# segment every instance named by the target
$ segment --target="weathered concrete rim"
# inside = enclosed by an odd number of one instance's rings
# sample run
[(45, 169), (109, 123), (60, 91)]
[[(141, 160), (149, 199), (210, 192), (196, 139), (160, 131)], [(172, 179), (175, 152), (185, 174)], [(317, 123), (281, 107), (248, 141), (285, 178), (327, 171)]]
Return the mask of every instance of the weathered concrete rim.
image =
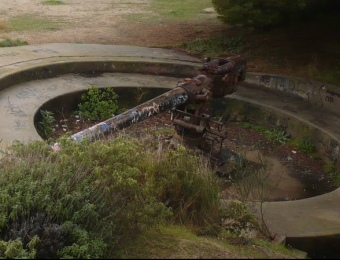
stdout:
[(126, 60), (113, 58), (111, 59), (106, 58), (103, 60), (99, 59), (91, 59), (72, 57), (71, 60), (65, 61), (46, 59), (44, 64), (27, 64), (25, 67), (3, 73), (0, 76), (0, 91), (8, 87), (21, 83), (33, 80), (51, 78), (59, 75), (71, 73), (96, 73), (113, 72), (136, 73), (156, 75), (181, 76), (186, 76), (188, 77), (196, 75), (196, 64), (181, 61), (179, 62), (172, 62), (153, 59), (154, 60), (149, 60), (128, 59)]

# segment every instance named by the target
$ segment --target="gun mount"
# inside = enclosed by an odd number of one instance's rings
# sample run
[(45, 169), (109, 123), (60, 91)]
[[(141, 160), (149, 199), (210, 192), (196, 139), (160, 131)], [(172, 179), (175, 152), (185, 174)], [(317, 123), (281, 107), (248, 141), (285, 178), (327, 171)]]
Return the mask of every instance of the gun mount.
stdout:
[(78, 142), (86, 138), (92, 141), (116, 130), (124, 128), (131, 124), (137, 123), (155, 115), (167, 111), (171, 111), (171, 117), (177, 133), (180, 137), (184, 135), (200, 139), (204, 138), (213, 144), (217, 142), (221, 143), (226, 137), (226, 133), (220, 133), (211, 129), (211, 124), (217, 124), (217, 130), (220, 130), (220, 124), (210, 119), (209, 111), (207, 110), (207, 106), (212, 98), (219, 98), (236, 91), (238, 82), (243, 81), (246, 74), (246, 60), (238, 56), (222, 59), (223, 58), (208, 59), (199, 70), (198, 76), (191, 78), (186, 78), (177, 84), (175, 88), (153, 99), (124, 112), (96, 125), (72, 135), (71, 138)]

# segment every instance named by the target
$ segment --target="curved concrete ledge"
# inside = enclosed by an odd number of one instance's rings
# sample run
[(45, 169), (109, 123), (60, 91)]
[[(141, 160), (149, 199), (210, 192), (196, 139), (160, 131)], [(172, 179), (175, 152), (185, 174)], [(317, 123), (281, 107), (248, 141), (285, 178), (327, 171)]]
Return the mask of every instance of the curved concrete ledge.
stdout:
[(271, 90), (275, 92), (282, 92), (293, 96), (300, 97), (308, 103), (318, 108), (326, 109), (326, 110), (339, 115), (340, 113), (340, 92), (338, 87), (329, 84), (325, 82), (314, 81), (297, 77), (290, 77), (282, 75), (269, 74), (261, 73), (248, 73), (247, 75), (246, 82), (247, 84), (260, 86)]
[(195, 67), (200, 66), (200, 61), (196, 58), (173, 51), (167, 49), (109, 45), (87, 44), (47, 44), (37, 46), (33, 45), (7, 48), (2, 48), (0, 54), (0, 90), (13, 85), (32, 80), (49, 78), (68, 73), (116, 72), (139, 73), (158, 75), (196, 75)]
[[(54, 97), (89, 87), (78, 73), (94, 74), (98, 72), (103, 73), (102, 82), (98, 84), (123, 87), (133, 86), (148, 87), (174, 87), (179, 77), (189, 77), (195, 75), (195, 68), (201, 65), (201, 61), (188, 55), (164, 49), (123, 46), (115, 46), (91, 44), (44, 44), (46, 45), (0, 48), (0, 99), (1, 113), (0, 144), (3, 148), (14, 140), (27, 141), (41, 139), (36, 132), (33, 122), (35, 113), (42, 104)], [(300, 102), (312, 100), (295, 94), (300, 91), (293, 90), (288, 83), (287, 88), (282, 87), (282, 91), (291, 96), (276, 95), (275, 91), (264, 91), (257, 87), (272, 88), (274, 80), (270, 80), (262, 84), (264, 79), (258, 74), (248, 73), (245, 85), (240, 87), (236, 94), (226, 97), (226, 108), (233, 102), (244, 103), (254, 107), (260, 108), (261, 116), (266, 115), (266, 111), (270, 111), (264, 119), (272, 124), (284, 126), (292, 133), (305, 134), (311, 134), (320, 139), (319, 143), (324, 146), (325, 155), (339, 164), (340, 116), (338, 92), (327, 92), (328, 87), (321, 93), (334, 94), (332, 105), (323, 103), (321, 111), (313, 102)], [(308, 237), (340, 234), (340, 218), (339, 189), (333, 192), (304, 200), (281, 202), (267, 202), (263, 204), (265, 222), (273, 232), (289, 237)], [(63, 87), (58, 89), (52, 80), (57, 76), (73, 73), (65, 77)], [(45, 84), (39, 86), (38, 81), (43, 79)], [(235, 116), (243, 115), (238, 111)], [(257, 116), (253, 114), (244, 116)], [(321, 95), (321, 99), (327, 98)]]

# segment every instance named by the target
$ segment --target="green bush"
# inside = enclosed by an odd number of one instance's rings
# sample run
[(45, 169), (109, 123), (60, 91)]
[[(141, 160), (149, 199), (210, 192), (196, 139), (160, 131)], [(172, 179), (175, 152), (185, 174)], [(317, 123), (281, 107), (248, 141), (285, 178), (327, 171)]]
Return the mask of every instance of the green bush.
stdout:
[(111, 258), (125, 241), (131, 241), (135, 234), (149, 228), (171, 222), (182, 222), (196, 224), (217, 220), (219, 206), (218, 191), (210, 171), (197, 155), (191, 155), (185, 150), (159, 152), (145, 147), (154, 147), (139, 140), (122, 135), (104, 143), (99, 141), (91, 143), (87, 141), (76, 143), (65, 136), (58, 140), (61, 149), (56, 153), (44, 142), (36, 141), (25, 144), (17, 142), (7, 149), (1, 161), (0, 176), (0, 231), (1, 235), (0, 248), (1, 257), (60, 258)]
[(90, 120), (104, 120), (108, 119), (118, 112), (118, 95), (114, 92), (113, 88), (100, 89), (93, 84), (89, 90), (81, 96), (81, 103), (78, 104), (79, 112), (80, 116), (85, 119)]

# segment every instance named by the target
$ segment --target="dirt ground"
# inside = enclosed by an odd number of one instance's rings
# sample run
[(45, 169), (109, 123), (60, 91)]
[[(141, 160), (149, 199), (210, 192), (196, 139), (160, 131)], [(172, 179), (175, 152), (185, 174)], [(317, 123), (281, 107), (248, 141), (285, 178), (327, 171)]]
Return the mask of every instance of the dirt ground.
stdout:
[[(149, 7), (152, 0), (131, 0), (127, 1), (121, 0), (63, 0), (64, 5), (42, 5), (43, 0), (12, 0), (0, 5), (0, 38), (19, 39), (25, 40), (30, 44), (55, 43), (92, 43), (118, 45), (132, 45), (150, 47), (161, 47), (177, 49), (180, 43), (216, 33), (222, 33), (227, 27), (217, 20), (215, 12), (210, 8), (204, 11), (208, 13), (208, 18), (201, 22), (189, 23), (182, 22), (178, 23), (145, 23), (138, 19), (138, 15), (148, 14), (152, 15)], [(269, 173), (272, 172), (273, 186), (268, 188), (276, 191), (270, 195), (270, 200), (283, 200), (298, 199), (315, 195), (331, 189), (329, 182), (325, 177), (323, 171), (323, 163), (299, 152), (289, 145), (281, 146), (274, 146), (258, 133), (238, 127), (237, 124), (229, 124), (227, 128), (229, 136), (225, 145), (230, 149), (240, 152), (240, 145), (246, 153), (248, 160), (256, 160), (259, 155), (263, 156), (267, 155)], [(50, 21), (48, 28), (38, 29), (11, 30), (10, 21), (19, 17), (22, 21), (26, 17)], [(156, 118), (139, 126), (139, 131), (156, 122), (160, 118)], [(254, 143), (261, 144), (261, 149), (254, 149)], [(239, 144), (242, 135), (242, 145)], [(257, 68), (253, 64), (250, 68)], [(74, 127), (73, 131), (80, 130)], [(322, 191), (317, 190), (322, 186)], [(325, 183), (320, 186), (320, 182)], [(169, 125), (167, 120), (165, 124)]]
[[(0, 25), (3, 24), (3, 29), (0, 28), (0, 38), (21, 39), (26, 41), (30, 44), (53, 43), (91, 43), (125, 45), (133, 45), (151, 47), (172, 47), (177, 45), (185, 40), (194, 39), (199, 36), (209, 35), (215, 31), (223, 30), (225, 27), (216, 19), (216, 15), (212, 9), (206, 10), (210, 18), (202, 22), (188, 23), (175, 23), (171, 24), (155, 23), (157, 24), (148, 23), (147, 25), (138, 19), (138, 15), (148, 14), (151, 15), (150, 6), (151, 0), (102, 0), (98, 1), (88, 0), (62, 0), (66, 4), (60, 5), (42, 5), (43, 0), (12, 0), (0, 6)], [(32, 30), (12, 31), (10, 27), (6, 26), (14, 17), (31, 16), (38, 19), (49, 19), (52, 23), (49, 29), (38, 29)], [(127, 16), (132, 14), (137, 17), (128, 18)]]

